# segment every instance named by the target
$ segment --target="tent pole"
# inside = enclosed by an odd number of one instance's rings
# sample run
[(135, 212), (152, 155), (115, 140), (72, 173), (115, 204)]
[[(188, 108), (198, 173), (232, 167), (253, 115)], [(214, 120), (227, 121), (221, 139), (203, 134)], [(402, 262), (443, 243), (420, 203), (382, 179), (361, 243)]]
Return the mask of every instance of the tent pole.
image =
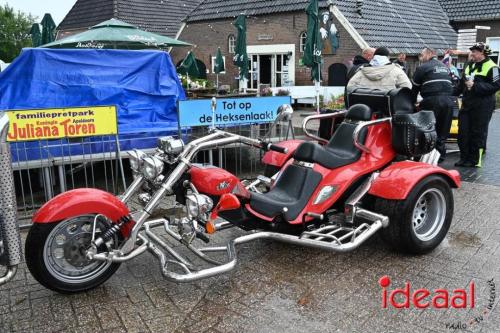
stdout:
[(319, 75), (318, 80), (316, 84), (317, 98), (317, 114), (320, 114), (320, 96), (321, 78), (321, 65), (319, 62), (318, 67), (318, 71)]

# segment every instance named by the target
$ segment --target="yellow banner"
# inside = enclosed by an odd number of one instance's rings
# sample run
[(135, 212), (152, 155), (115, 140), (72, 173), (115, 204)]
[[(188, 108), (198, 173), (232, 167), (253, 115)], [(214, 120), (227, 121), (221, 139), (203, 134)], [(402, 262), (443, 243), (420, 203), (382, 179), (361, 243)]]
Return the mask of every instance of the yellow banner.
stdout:
[(114, 135), (118, 133), (117, 128), (116, 106), (100, 106), (98, 107), (86, 107), (55, 109), (25, 110), (7, 111), (9, 118), (9, 126), (8, 141), (13, 142), (39, 140), (69, 138), (109, 135)]

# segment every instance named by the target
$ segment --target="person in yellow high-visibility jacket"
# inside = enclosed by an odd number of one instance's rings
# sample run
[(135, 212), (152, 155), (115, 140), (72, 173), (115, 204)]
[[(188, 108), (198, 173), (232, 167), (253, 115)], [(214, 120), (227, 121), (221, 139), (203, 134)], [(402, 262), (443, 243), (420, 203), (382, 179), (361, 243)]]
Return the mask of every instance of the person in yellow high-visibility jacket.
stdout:
[(500, 71), (497, 65), (488, 57), (491, 52), (488, 46), (483, 43), (476, 43), (470, 49), (470, 57), (471, 61), (464, 70), (464, 74), (459, 89), (463, 93), (462, 106), (459, 115), (459, 125), (458, 142), (460, 150), (460, 160), (454, 165), (462, 167), (481, 167), (483, 154), (486, 147), (489, 123), (495, 108), (495, 93), (500, 90)]

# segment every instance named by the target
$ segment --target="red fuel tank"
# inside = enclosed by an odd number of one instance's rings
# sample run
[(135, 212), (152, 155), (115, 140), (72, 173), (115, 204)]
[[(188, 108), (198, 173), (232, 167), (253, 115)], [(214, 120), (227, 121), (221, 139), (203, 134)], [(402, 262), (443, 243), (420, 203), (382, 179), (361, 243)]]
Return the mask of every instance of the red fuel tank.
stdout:
[(196, 165), (191, 168), (190, 173), (192, 183), (200, 193), (212, 196), (220, 196), (227, 193), (231, 193), (234, 188), (239, 182), (238, 178), (229, 172), (223, 169), (212, 166), (206, 166)]

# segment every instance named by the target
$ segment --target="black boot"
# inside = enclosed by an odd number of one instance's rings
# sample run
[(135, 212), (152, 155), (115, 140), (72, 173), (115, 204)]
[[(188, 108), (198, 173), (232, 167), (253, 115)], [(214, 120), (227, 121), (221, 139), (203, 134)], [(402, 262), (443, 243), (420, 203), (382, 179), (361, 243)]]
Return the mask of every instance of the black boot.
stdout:
[(460, 160), (454, 164), (457, 167), (464, 167), (467, 162), (467, 160), (463, 158), (460, 158)]
[(476, 168), (478, 163), (476, 162), (470, 161), (466, 161), (460, 166), (468, 168)]

